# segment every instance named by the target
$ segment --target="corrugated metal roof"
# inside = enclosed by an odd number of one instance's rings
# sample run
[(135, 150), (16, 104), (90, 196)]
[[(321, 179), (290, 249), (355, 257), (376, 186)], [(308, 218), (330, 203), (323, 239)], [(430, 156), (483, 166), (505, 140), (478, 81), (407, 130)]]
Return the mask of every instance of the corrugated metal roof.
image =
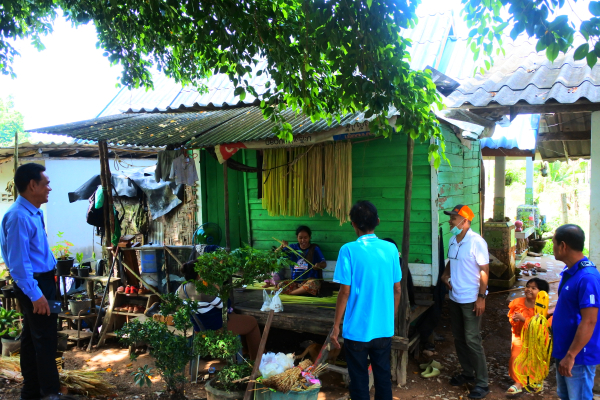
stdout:
[[(147, 112), (163, 112), (189, 110), (203, 110), (227, 107), (249, 106), (255, 103), (256, 98), (247, 93), (244, 101), (240, 101), (239, 96), (234, 95), (235, 87), (226, 74), (217, 74), (210, 77), (206, 83), (208, 89), (208, 93), (201, 93), (193, 86), (184, 87), (162, 74), (157, 73), (153, 76), (154, 90), (148, 90), (141, 88), (130, 90), (123, 88), (98, 116), (100, 117), (118, 114), (124, 112), (134, 113)], [(243, 76), (248, 80), (248, 84), (253, 87), (259, 94), (266, 92), (265, 85), (269, 78), (265, 73), (259, 76), (254, 73)], [(265, 67), (267, 61), (261, 61), (253, 70), (261, 69)]]
[(483, 75), (479, 74), (472, 78), (465, 80), (461, 80), (461, 86), (448, 96), (446, 103), (448, 107), (454, 108), (471, 105), (477, 107), (483, 107), (493, 104), (508, 106), (523, 102), (534, 105), (544, 104), (550, 100), (563, 104), (570, 104), (582, 99), (586, 99), (592, 102), (600, 102), (600, 65), (596, 65), (593, 69), (589, 68), (585, 60), (575, 61), (573, 58), (574, 48), (565, 55), (561, 53), (553, 63), (547, 60), (545, 53), (535, 53), (535, 43), (522, 39), (517, 39), (517, 45), (503, 58), (498, 58), (493, 67)]
[(491, 138), (483, 138), (480, 140), (481, 148), (498, 149), (507, 149), (534, 150), (536, 146), (536, 135), (539, 119), (539, 115), (518, 115), (507, 127), (497, 126)]
[[(84, 157), (97, 157), (98, 151), (98, 147), (97, 143), (87, 140), (67, 138), (67, 141), (57, 142), (47, 140), (34, 142), (30, 141), (20, 142), (18, 148), (20, 154), (36, 152), (36, 154), (46, 154), (50, 157), (61, 157), (68, 153), (69, 156)], [(129, 145), (120, 145), (108, 144), (109, 151), (116, 151), (120, 154), (128, 152), (132, 154), (137, 153), (147, 156), (155, 154), (162, 149), (154, 147)], [(7, 146), (5, 147), (0, 147), (0, 159), (14, 155), (14, 146)], [(77, 154), (72, 151), (77, 149)], [(56, 135), (51, 135), (56, 138)]]
[[(117, 115), (45, 128), (36, 129), (37, 132), (63, 134), (78, 138), (101, 140), (117, 143), (128, 143), (141, 146), (173, 145), (194, 148), (205, 147), (234, 142), (273, 138), (273, 123), (269, 120), (265, 120), (258, 106), (234, 109), (197, 112), (167, 113), (152, 114), (146, 113)], [(339, 124), (335, 121), (329, 126), (325, 120), (313, 122), (305, 116), (297, 114), (289, 108), (282, 113), (292, 126), (293, 135), (314, 133), (365, 121), (363, 113), (352, 114), (342, 118)]]

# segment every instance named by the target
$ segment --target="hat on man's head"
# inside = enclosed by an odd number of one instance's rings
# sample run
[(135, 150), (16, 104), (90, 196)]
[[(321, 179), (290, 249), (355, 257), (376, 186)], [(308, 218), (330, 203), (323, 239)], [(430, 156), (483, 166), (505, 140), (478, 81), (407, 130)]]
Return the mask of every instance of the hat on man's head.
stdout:
[(474, 217), (474, 213), (473, 212), (468, 206), (459, 204), (461, 205), (457, 205), (451, 210), (453, 211), (444, 211), (444, 214), (449, 215), (459, 215), (465, 218), (470, 221), (472, 221)]

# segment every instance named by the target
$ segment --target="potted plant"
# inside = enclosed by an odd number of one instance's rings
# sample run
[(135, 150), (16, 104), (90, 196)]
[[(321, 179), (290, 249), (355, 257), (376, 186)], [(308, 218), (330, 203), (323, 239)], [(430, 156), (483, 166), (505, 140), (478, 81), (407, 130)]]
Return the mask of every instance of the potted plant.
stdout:
[(1, 288), (7, 285), (9, 280), (10, 280), (10, 277), (8, 269), (2, 269), (0, 272), (0, 288)]
[(545, 246), (549, 238), (545, 238), (542, 236), (546, 233), (551, 231), (553, 229), (547, 224), (541, 224), (539, 227), (535, 228), (535, 239), (531, 239), (529, 243), (531, 250), (536, 253), (540, 253)]
[(7, 310), (0, 306), (0, 336), (2, 344), (2, 356), (9, 356), (20, 348), (20, 337), (22, 329), (21, 321), (22, 315), (14, 310)]
[(83, 259), (83, 253), (76, 253), (75, 258), (77, 262), (77, 265), (72, 266), (70, 269), (71, 275), (76, 276), (78, 276), (79, 272), (79, 267), (82, 263)]
[(72, 299), (69, 299), (69, 309), (74, 316), (79, 315), (79, 311), (86, 311), (92, 308), (92, 301), (83, 294), (75, 294)]
[[(124, 325), (122, 329), (116, 332), (122, 342), (129, 346), (133, 346), (141, 342), (148, 344), (150, 348), (150, 354), (154, 359), (155, 367), (165, 383), (167, 392), (172, 400), (185, 399), (184, 390), (186, 380), (185, 368), (189, 362), (200, 354), (200, 349), (198, 345), (190, 346), (188, 337), (193, 331), (193, 326), (189, 315), (197, 310), (198, 303), (194, 301), (184, 302), (172, 294), (162, 297), (161, 310), (162, 315), (172, 315), (175, 329), (184, 334), (178, 334), (168, 329), (167, 324), (157, 319), (149, 319), (142, 323), (137, 318)], [(150, 386), (151, 382), (149, 378), (150, 368), (146, 365), (133, 373), (136, 383), (141, 386), (145, 384)], [(134, 359), (138, 356), (134, 353), (130, 355)], [(201, 338), (201, 335), (196, 335), (195, 339)]]
[[(69, 276), (71, 267), (73, 268), (74, 258), (70, 256), (70, 248), (74, 245), (68, 241), (63, 239), (57, 242), (51, 249), (57, 261), (56, 267), (58, 276)], [(62, 239), (64, 232), (58, 232), (57, 236), (60, 239)]]

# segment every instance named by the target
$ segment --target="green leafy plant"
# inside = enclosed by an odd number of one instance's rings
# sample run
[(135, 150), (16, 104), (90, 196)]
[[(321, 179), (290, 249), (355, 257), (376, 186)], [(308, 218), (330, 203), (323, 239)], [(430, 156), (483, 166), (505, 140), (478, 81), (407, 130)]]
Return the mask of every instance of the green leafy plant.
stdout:
[(130, 374), (134, 377), (134, 383), (142, 388), (145, 384), (148, 387), (150, 387), (152, 383), (150, 377), (151, 379), (151, 372), (152, 368), (151, 368), (146, 364), (142, 367), (140, 367), (135, 371)]
[(7, 310), (0, 306), (0, 336), (4, 337), (15, 338), (21, 333), (21, 319), (23, 315), (14, 310)]
[[(69, 258), (71, 253), (70, 254), (70, 249), (73, 245), (72, 243), (64, 239), (62, 240), (57, 242), (51, 249), (55, 256), (59, 260), (65, 260)], [(62, 239), (64, 232), (57, 232), (58, 239)]]
[(243, 391), (248, 382), (239, 383), (235, 381), (240, 381), (250, 375), (252, 371), (252, 365), (248, 363), (243, 363), (241, 364), (229, 364), (224, 367), (216, 374), (215, 378), (219, 383), (218, 388), (229, 392), (238, 391)]
[[(267, 279), (271, 273), (291, 267), (292, 263), (284, 253), (265, 250), (257, 250), (248, 245), (230, 252), (224, 249), (219, 249), (212, 253), (205, 253), (196, 259), (196, 270), (200, 278), (195, 284), (198, 292), (219, 296), (225, 305), (232, 289), (252, 284), (256, 281)], [(223, 315), (224, 327), (227, 323), (227, 308), (223, 306)], [(232, 279), (235, 273), (237, 279)]]
[[(122, 329), (116, 332), (121, 342), (127, 345), (134, 345), (139, 342), (147, 343), (150, 347), (150, 354), (154, 359), (156, 369), (166, 384), (167, 390), (171, 395), (171, 400), (185, 400), (184, 389), (186, 381), (185, 368), (189, 361), (200, 354), (198, 345), (190, 346), (187, 336), (192, 330), (192, 324), (190, 318), (191, 313), (197, 311), (198, 303), (194, 301), (184, 302), (175, 295), (171, 294), (163, 297), (163, 303), (161, 303), (161, 314), (166, 315), (172, 314), (175, 328), (184, 334), (176, 334), (167, 328), (166, 324), (152, 319), (146, 320), (143, 324), (138, 320), (134, 320), (124, 325)], [(143, 379), (143, 383), (151, 384), (150, 380)], [(138, 356), (134, 353), (130, 356), (134, 359)], [(140, 379), (134, 375), (137, 384)], [(197, 340), (199, 335), (195, 335)], [(146, 373), (146, 377), (150, 374)]]
[(539, 240), (544, 240), (543, 235), (548, 232), (552, 231), (552, 227), (547, 223), (545, 224), (541, 224), (539, 227), (535, 228), (536, 238)]
[(83, 261), (83, 253), (76, 253), (76, 260), (80, 267), (81, 269), (81, 265)]

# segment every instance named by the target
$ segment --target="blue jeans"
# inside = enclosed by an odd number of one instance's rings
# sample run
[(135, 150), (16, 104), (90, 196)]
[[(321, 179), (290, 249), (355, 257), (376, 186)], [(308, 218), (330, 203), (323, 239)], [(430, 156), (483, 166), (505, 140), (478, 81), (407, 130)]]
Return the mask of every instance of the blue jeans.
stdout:
[(575, 364), (571, 371), (572, 377), (563, 377), (558, 371), (558, 366), (559, 360), (557, 360), (557, 371), (556, 375), (557, 381), (557, 391), (558, 397), (562, 400), (592, 400), (593, 396), (592, 389), (594, 385), (594, 380), (596, 368), (596, 365), (587, 365)]
[(350, 379), (349, 391), (352, 400), (369, 400), (369, 362), (371, 365), (374, 379), (375, 395), (375, 400), (392, 400), (391, 365), (390, 367), (391, 347), (391, 337), (375, 338), (369, 342), (362, 342), (344, 339), (344, 348)]

